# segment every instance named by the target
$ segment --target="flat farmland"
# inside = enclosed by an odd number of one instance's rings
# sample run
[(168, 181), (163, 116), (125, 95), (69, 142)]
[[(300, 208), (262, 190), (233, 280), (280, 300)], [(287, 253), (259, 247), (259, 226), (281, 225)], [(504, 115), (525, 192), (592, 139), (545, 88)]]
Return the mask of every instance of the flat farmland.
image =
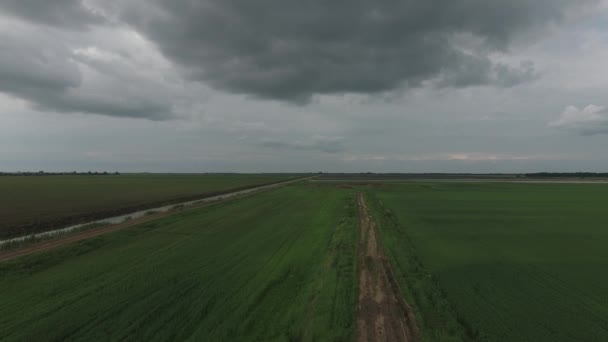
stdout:
[(608, 341), (608, 210), (608, 186), (600, 184), (575, 184), (411, 183), (374, 185), (367, 188), (366, 193), (379, 225), (382, 242), (400, 283), (403, 294), (415, 309), (425, 340), (540, 341)]
[(356, 182), (330, 182), (303, 181), (248, 196), (175, 212), (143, 223), (134, 222), (118, 230), (48, 250), (0, 262), (0, 340), (88, 340), (321, 341), (380, 340), (389, 335), (389, 340), (437, 341), (608, 341), (608, 213), (604, 208), (608, 198), (608, 184), (586, 184), (447, 182)]
[(351, 190), (325, 186), (290, 185), (282, 188), (185, 212), (118, 232), (98, 237), (50, 252), (7, 261), (0, 264), (0, 341), (79, 340), (192, 340), (196, 341), (303, 340), (345, 341), (353, 338), (357, 298), (356, 252), (358, 237), (358, 218), (355, 193)]
[(57, 228), (66, 225), (152, 207), (219, 193), (296, 178), (296, 175), (276, 174), (170, 175), (154, 174), (132, 174), (130, 175), (84, 176), (12, 176), (0, 177), (0, 239), (20, 235)]

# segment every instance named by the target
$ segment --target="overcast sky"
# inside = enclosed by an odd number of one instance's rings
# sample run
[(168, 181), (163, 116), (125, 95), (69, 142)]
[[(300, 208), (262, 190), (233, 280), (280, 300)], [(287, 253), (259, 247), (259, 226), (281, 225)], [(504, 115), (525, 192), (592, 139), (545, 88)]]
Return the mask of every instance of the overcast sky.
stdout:
[(0, 171), (41, 170), (188, 172), (297, 172), (302, 171), (455, 172), (608, 171), (608, 0), (374, 0), (257, 0), (0, 0)]

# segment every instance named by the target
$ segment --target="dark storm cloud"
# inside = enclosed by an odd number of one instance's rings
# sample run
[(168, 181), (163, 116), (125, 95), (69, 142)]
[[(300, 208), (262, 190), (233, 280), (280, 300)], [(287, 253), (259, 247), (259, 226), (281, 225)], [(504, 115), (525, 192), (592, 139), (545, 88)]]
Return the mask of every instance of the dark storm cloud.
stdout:
[[(459, 1), (447, 0), (385, 0), (375, 1), (353, 0), (314, 0), (305, 2), (293, 0), (209, 0), (203, 1), (181, 0), (158, 0), (154, 9), (148, 0), (141, 6), (128, 5), (123, 17), (157, 43), (167, 57), (185, 68), (188, 74), (219, 89), (261, 97), (293, 101), (307, 101), (312, 95), (350, 92), (369, 93), (388, 91), (396, 88), (417, 86), (431, 79), (436, 85), (457, 87), (479, 85), (512, 86), (535, 77), (531, 63), (516, 67), (494, 63), (488, 55), (496, 51), (506, 51), (513, 39), (553, 22), (559, 22), (571, 7), (581, 6), (595, 1), (545, 0), (522, 0), (500, 1), (476, 0)], [(482, 42), (472, 51), (456, 43), (458, 34), (470, 35)]]
[(73, 28), (83, 28), (90, 25), (103, 22), (103, 17), (89, 6), (88, 8), (82, 0), (2, 0), (0, 3), (0, 10), (33, 22), (54, 26)]

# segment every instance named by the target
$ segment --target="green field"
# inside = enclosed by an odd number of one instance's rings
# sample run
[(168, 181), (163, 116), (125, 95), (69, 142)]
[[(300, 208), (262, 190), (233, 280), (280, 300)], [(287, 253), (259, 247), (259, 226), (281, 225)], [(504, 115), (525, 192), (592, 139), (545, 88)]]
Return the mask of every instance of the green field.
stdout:
[(362, 191), (378, 227), (379, 237), (403, 296), (413, 308), (423, 341), (607, 341), (608, 335), (608, 212), (604, 207), (608, 196), (608, 184), (414, 183), (300, 183), (188, 211), (52, 251), (0, 263), (0, 341), (41, 340), (120, 340), (291, 341), (296, 340), (349, 341), (355, 339), (358, 292), (358, 224), (357, 193)]
[(608, 186), (584, 184), (478, 184), (436, 183), (424, 184), (381, 185), (367, 191), (380, 224), (382, 240), (400, 280), (404, 294), (416, 309), (426, 341), (444, 340), (537, 341), (608, 341), (608, 213), (606, 209)]
[(195, 341), (298, 340), (346, 341), (352, 339), (357, 292), (356, 274), (357, 214), (353, 191), (334, 188), (293, 185), (283, 188), (191, 211), (83, 242), (71, 247), (0, 264), (0, 341), (81, 340), (191, 340)]
[(14, 176), (0, 177), (0, 238), (23, 235), (34, 232), (52, 229), (92, 219), (102, 218), (116, 214), (121, 214), (151, 206), (159, 205), (193, 197), (224, 192), (229, 190), (285, 180), (295, 177), (294, 175), (268, 174), (182, 175), (137, 174), (139, 175), (79, 176)]

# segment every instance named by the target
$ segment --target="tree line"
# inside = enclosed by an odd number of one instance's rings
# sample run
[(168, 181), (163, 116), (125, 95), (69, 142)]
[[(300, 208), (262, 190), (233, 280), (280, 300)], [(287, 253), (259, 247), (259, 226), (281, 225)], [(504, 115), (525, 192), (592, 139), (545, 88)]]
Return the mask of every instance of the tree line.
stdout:
[(541, 172), (537, 173), (526, 173), (525, 176), (531, 178), (558, 178), (556, 177), (565, 178), (589, 178), (608, 177), (608, 173), (604, 172), (569, 172), (565, 173), (555, 172)]
[(101, 172), (96, 171), (80, 172), (75, 171), (69, 172), (51, 172), (39, 171), (35, 172), (27, 171), (20, 171), (16, 172), (0, 172), (0, 176), (57, 176), (76, 175), (80, 176), (101, 175), (120, 175), (120, 172), (109, 172), (105, 171)]

